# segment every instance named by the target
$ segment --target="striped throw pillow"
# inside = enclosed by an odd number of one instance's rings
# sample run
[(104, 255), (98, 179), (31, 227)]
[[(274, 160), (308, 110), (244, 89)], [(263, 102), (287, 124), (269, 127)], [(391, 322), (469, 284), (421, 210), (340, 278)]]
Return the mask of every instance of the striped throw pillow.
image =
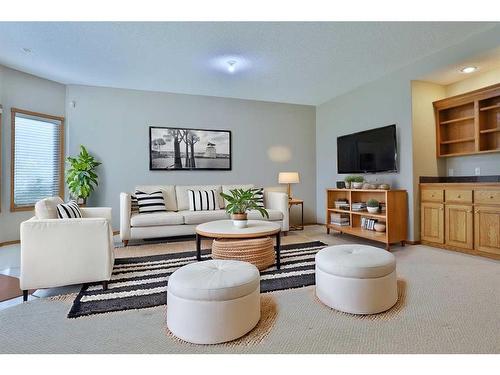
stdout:
[(135, 194), (137, 201), (139, 213), (148, 213), (161, 212), (165, 212), (166, 210), (163, 194), (161, 191), (157, 191), (149, 193), (147, 193), (140, 191), (136, 191)]
[(137, 199), (135, 195), (131, 195), (131, 212), (133, 213), (137, 213), (139, 212), (139, 208)]
[(82, 216), (81, 212), (78, 205), (76, 201), (72, 200), (67, 203), (58, 204), (56, 207), (58, 216), (58, 218), (63, 219), (81, 218)]
[(257, 206), (264, 208), (265, 208), (264, 203), (264, 189), (262, 188), (257, 188), (256, 191), (255, 195), (257, 199)]
[(189, 207), (190, 211), (197, 211), (218, 210), (219, 208), (218, 195), (216, 190), (188, 190), (189, 203)]

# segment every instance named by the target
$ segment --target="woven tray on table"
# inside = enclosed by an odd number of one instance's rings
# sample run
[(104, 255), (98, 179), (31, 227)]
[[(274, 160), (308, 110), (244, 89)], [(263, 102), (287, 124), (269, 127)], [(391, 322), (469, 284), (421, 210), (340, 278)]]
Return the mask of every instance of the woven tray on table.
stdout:
[(275, 254), (273, 240), (267, 236), (263, 238), (235, 240), (231, 239), (224, 239), (214, 240), (212, 246), (212, 258), (217, 259), (228, 259), (244, 261), (254, 264), (260, 271), (270, 266), (275, 264)]

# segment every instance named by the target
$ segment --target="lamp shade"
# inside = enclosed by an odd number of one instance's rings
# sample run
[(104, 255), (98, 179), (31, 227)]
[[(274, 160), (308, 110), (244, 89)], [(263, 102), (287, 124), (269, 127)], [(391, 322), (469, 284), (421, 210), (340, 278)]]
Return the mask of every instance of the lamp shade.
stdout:
[(282, 184), (293, 184), (298, 183), (300, 182), (299, 173), (297, 172), (280, 172), (279, 175), (279, 183)]

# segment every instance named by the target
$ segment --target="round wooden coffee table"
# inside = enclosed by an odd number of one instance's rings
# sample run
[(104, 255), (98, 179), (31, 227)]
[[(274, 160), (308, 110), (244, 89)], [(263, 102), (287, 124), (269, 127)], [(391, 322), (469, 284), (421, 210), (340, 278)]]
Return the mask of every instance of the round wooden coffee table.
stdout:
[(196, 228), (196, 242), (197, 260), (201, 260), (201, 240), (203, 237), (217, 239), (251, 239), (272, 236), (276, 236), (276, 265), (277, 269), (280, 269), (280, 238), (281, 226), (278, 224), (266, 221), (258, 220), (248, 220), (248, 226), (245, 228), (238, 228), (234, 226), (232, 220), (218, 220), (200, 224)]

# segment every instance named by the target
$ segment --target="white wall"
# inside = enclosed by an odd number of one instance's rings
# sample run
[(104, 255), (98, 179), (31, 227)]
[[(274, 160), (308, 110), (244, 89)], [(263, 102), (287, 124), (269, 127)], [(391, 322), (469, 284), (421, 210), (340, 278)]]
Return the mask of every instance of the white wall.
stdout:
[[(299, 171), (301, 176), (301, 183), (293, 187), (295, 196), (304, 199), (305, 222), (315, 222), (316, 199), (315, 194), (316, 168), (315, 139), (315, 107), (306, 106), (200, 96), (70, 85), (67, 88), (67, 102), (75, 101), (75, 108), (68, 105), (66, 114), (69, 133), (69, 153), (76, 154), (81, 143), (87, 147), (104, 164), (99, 168), (100, 184), (90, 204), (113, 206), (114, 229), (118, 229), (119, 219), (119, 192), (132, 191), (138, 184), (208, 184), (253, 183), (263, 187), (276, 185), (279, 171)], [(148, 136), (149, 125), (158, 126), (175, 126), (191, 128), (227, 129), (232, 131), (232, 171), (149, 171)], [(272, 146), (281, 146), (289, 150), (291, 156), (289, 161), (279, 162), (271, 161), (267, 153)]]
[(10, 212), (10, 173), (11, 134), (10, 111), (12, 107), (59, 116), (64, 116), (65, 108), (65, 86), (60, 84), (11, 69), (0, 66), (0, 102), (3, 106), (1, 137), (2, 169), (1, 178), (1, 194), (0, 231), (0, 243), (19, 239), (19, 224), (32, 216), (32, 212)]

